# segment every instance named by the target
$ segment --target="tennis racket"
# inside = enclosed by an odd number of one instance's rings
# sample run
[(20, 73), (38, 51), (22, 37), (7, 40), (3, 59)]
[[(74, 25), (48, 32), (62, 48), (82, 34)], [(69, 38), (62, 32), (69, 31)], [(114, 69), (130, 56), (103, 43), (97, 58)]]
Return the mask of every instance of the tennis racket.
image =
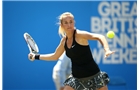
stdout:
[(33, 38), (32, 38), (30, 34), (26, 33), (24, 33), (24, 38), (26, 42), (30, 52), (36, 54), (38, 54), (39, 50), (39, 49), (36, 43)]

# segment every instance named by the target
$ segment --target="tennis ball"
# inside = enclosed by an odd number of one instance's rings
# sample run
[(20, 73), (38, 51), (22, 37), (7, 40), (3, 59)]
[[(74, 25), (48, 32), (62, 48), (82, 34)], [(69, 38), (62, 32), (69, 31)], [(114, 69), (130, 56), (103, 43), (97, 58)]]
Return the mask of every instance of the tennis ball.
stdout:
[(115, 34), (114, 31), (108, 31), (107, 33), (107, 37), (110, 38), (114, 38)]

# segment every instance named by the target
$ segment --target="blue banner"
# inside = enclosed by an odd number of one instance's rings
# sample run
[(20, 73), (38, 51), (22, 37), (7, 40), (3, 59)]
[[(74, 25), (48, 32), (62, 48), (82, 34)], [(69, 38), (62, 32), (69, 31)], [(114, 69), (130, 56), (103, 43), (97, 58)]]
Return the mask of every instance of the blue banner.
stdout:
[(57, 61), (35, 61), (33, 62), (29, 61), (27, 56), (29, 52), (28, 48), (25, 41), (24, 42), (23, 33), (28, 32), (35, 40), (39, 47), (39, 50), (42, 54), (54, 52), (56, 48), (60, 41), (60, 38), (58, 34), (58, 16), (62, 13), (67, 11), (72, 13), (75, 17), (76, 24), (76, 28), (88, 31), (93, 33), (97, 33), (102, 34), (106, 36), (106, 34), (109, 30), (113, 30), (115, 32), (115, 36), (112, 40), (106, 37), (111, 50), (116, 50), (115, 54), (112, 55), (106, 59), (104, 59), (104, 50), (101, 44), (97, 41), (89, 41), (90, 47), (94, 58), (97, 63), (102, 71), (106, 71), (109, 75), (112, 81), (116, 82), (119, 80), (124, 83), (122, 86), (108, 85), (109, 90), (127, 90), (137, 90), (137, 1), (107, 1), (109, 2), (103, 1), (59, 1), (3, 1), (3, 44), (3, 90), (32, 90), (36, 89), (39, 90), (43, 89), (48, 90), (55, 90), (55, 86), (52, 77), (52, 70)]

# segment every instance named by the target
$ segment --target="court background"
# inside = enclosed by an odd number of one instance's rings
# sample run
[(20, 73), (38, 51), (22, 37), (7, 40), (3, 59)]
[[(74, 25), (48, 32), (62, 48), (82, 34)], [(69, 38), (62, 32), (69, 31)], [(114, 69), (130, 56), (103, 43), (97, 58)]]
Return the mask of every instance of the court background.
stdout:
[[(56, 23), (58, 22), (57, 17), (62, 13), (68, 11), (73, 13), (75, 17), (76, 23), (76, 27), (79, 29), (87, 30), (87, 31), (105, 34), (108, 30), (106, 27), (102, 28), (98, 28), (104, 25), (109, 27), (116, 32), (116, 38), (112, 39), (108, 39), (111, 49), (117, 50), (116, 54), (112, 56), (106, 60), (103, 59), (103, 49), (98, 42), (94, 41), (89, 41), (94, 56), (101, 69), (102, 70), (107, 72), (111, 78), (118, 77), (123, 78), (127, 85), (123, 87), (119, 87), (119, 90), (125, 90), (127, 86), (127, 90), (136, 90), (137, 84), (137, 45), (137, 35), (136, 37), (137, 31), (136, 32), (137, 24), (136, 25), (137, 16), (135, 13), (134, 8), (137, 2), (131, 1), (121, 1), (113, 3), (113, 2), (89, 1), (88, 2), (84, 1), (72, 1), (68, 2), (64, 1), (40, 1), (42, 2), (36, 1), (3, 1), (3, 14), (2, 12), (3, 18), (3, 60), (2, 65), (3, 63), (3, 90), (36, 90), (34, 89), (43, 90), (43, 89), (50, 90), (55, 90), (54, 84), (52, 80), (52, 69), (56, 62), (57, 61), (36, 61), (32, 62), (28, 60), (27, 55), (29, 51), (23, 37), (23, 33), (26, 32), (30, 33), (36, 41), (39, 47), (41, 53), (50, 53), (55, 51), (55, 49), (59, 43), (60, 39), (58, 32), (58, 26)], [(120, 6), (120, 14), (112, 13), (111, 6), (116, 5), (117, 10)], [(114, 88), (111, 90), (115, 90), (114, 87), (117, 88), (116, 86), (109, 86), (109, 88)], [(111, 26), (105, 22), (110, 23), (111, 21)], [(102, 5), (101, 10), (98, 8)], [(115, 24), (115, 19), (118, 24)], [(106, 9), (108, 9), (108, 14), (106, 10)], [(101, 12), (105, 12), (102, 15)]]

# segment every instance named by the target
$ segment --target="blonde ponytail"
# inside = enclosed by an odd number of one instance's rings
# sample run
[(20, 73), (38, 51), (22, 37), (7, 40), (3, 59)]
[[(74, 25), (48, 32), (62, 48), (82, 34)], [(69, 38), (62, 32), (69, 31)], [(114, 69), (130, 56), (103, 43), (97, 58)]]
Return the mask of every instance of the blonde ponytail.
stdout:
[(64, 30), (61, 26), (60, 24), (59, 29), (58, 31), (60, 32), (58, 32), (60, 36), (64, 37), (65, 35), (65, 34)]

